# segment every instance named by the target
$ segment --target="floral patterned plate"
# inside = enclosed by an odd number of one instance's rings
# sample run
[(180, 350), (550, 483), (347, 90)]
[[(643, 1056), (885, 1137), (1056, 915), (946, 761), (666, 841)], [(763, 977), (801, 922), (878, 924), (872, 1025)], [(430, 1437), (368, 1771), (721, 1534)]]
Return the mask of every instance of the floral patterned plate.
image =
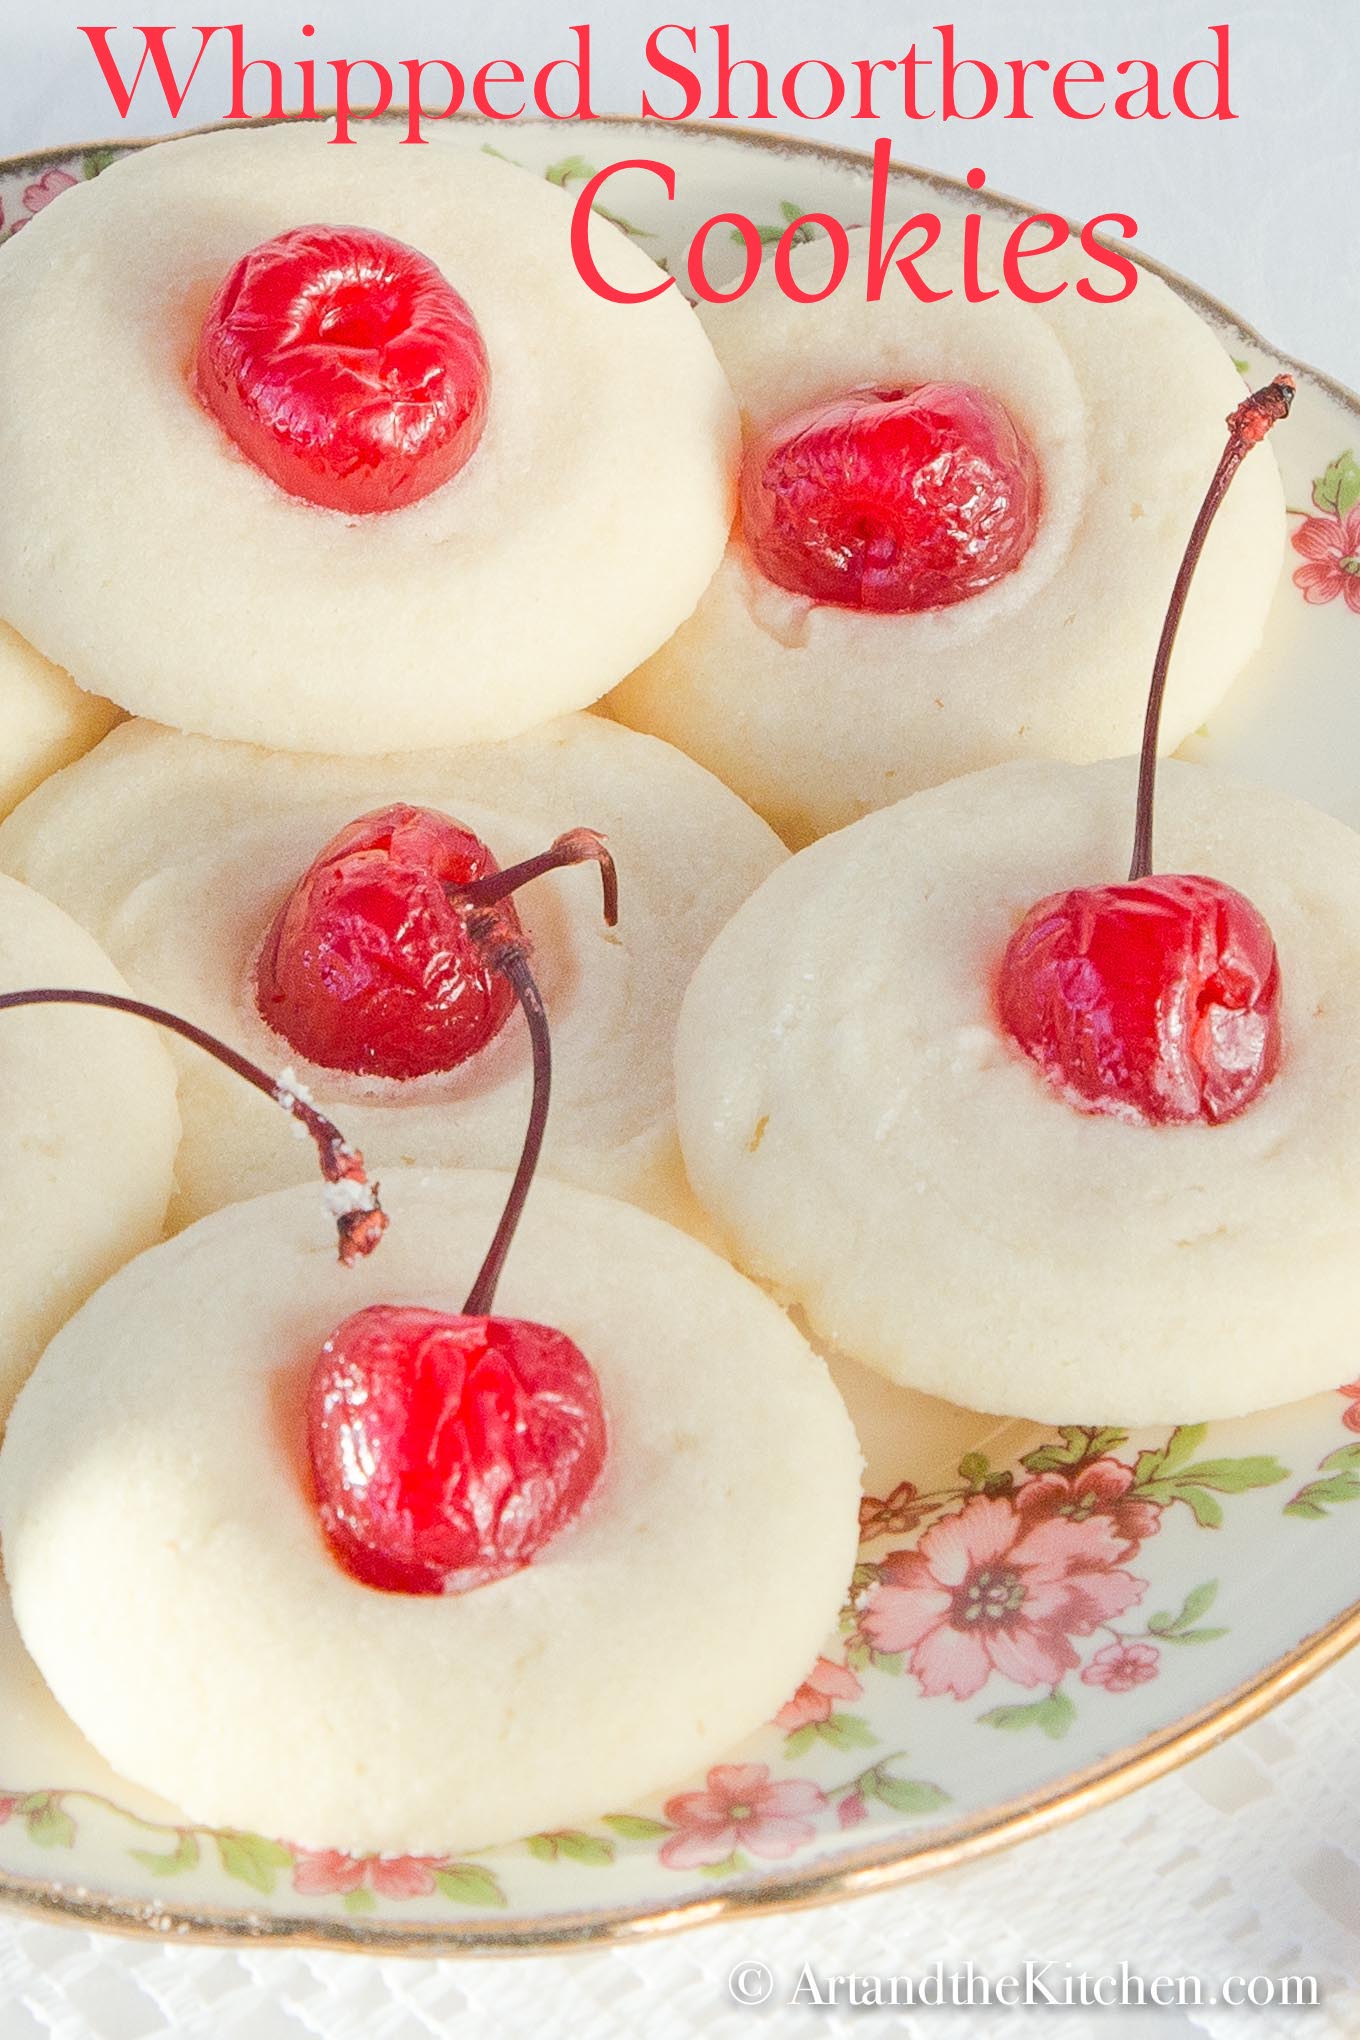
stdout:
[[(776, 1720), (708, 1772), (649, 1804), (606, 1810), (589, 1826), (470, 1856), (364, 1860), (262, 1834), (204, 1830), (108, 1772), (47, 1695), (0, 1598), (0, 1898), (99, 1925), (195, 1938), (264, 1938), (427, 1953), (560, 1947), (869, 1890), (1028, 1834), (1148, 1779), (1260, 1713), (1360, 1637), (1360, 1383), (1247, 1421), (1142, 1434), (1001, 1423), (902, 1393), (845, 1366), (839, 1371), (870, 1457), (860, 1564), (840, 1629)], [(1360, 825), (1360, 401), (1294, 363), (1301, 387), (1293, 422), (1277, 439), (1291, 506), (1290, 539), (1266, 650), (1192, 751), (1303, 794)], [(608, 186), (609, 209), (647, 249), (676, 267), (695, 227), (712, 213), (741, 209), (771, 243), (806, 210), (863, 219), (869, 169), (855, 154), (724, 131), (600, 123), (577, 134), (597, 163), (645, 154), (674, 164), (678, 198), (668, 206), (656, 178), (629, 171)], [(0, 239), (111, 161), (119, 147), (84, 147), (0, 165)], [(556, 128), (463, 125), (462, 144), (495, 147), (568, 188), (592, 174)], [(1224, 310), (1172, 277), (1257, 382), (1282, 359)], [(1009, 202), (906, 169), (896, 174), (902, 211), (982, 204), (1019, 213)], [(717, 233), (710, 252), (736, 271), (743, 256)], [(1360, 1373), (1360, 1355), (1337, 1352), (1337, 1377)]]

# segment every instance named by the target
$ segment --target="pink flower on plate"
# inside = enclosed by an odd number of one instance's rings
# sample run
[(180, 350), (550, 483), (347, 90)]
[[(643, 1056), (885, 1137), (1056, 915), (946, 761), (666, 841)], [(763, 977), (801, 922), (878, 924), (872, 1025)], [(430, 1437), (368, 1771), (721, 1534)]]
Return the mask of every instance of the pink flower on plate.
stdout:
[(1342, 1421), (1344, 1425), (1354, 1431), (1360, 1432), (1360, 1380), (1343, 1385), (1337, 1392), (1348, 1399), (1348, 1405), (1343, 1414)]
[(434, 1871), (442, 1866), (443, 1858), (369, 1856), (356, 1858), (337, 1851), (296, 1851), (292, 1886), (297, 1892), (308, 1895), (350, 1893), (366, 1887), (381, 1897), (401, 1899), (429, 1896), (436, 1890)]
[(717, 1765), (707, 1773), (706, 1790), (679, 1794), (666, 1802), (663, 1814), (677, 1829), (660, 1848), (660, 1860), (672, 1869), (693, 1868), (723, 1862), (739, 1848), (766, 1859), (787, 1858), (816, 1831), (809, 1817), (826, 1806), (825, 1794), (807, 1779), (772, 1782), (765, 1764)]
[(1112, 1693), (1124, 1693), (1158, 1676), (1161, 1655), (1154, 1645), (1141, 1641), (1126, 1641), (1121, 1639), (1097, 1652), (1081, 1673), (1082, 1681), (1090, 1685), (1100, 1686)]
[(829, 1720), (835, 1700), (859, 1698), (862, 1692), (861, 1682), (852, 1670), (820, 1656), (806, 1679), (774, 1717), (775, 1724), (787, 1733)]
[(1294, 571), (1293, 581), (1311, 604), (1326, 604), (1341, 595), (1350, 611), (1360, 615), (1360, 503), (1343, 516), (1308, 517), (1292, 535), (1291, 543), (1308, 563)]
[(7, 1797), (0, 1797), (0, 1825), (4, 1825), (11, 1817), (19, 1803), (18, 1795)]
[(1016, 1506), (1027, 1516), (1059, 1516), (1082, 1522), (1094, 1516), (1108, 1516), (1117, 1536), (1126, 1544), (1125, 1557), (1160, 1528), (1161, 1505), (1127, 1495), (1134, 1478), (1133, 1469), (1111, 1456), (1090, 1461), (1073, 1472), (1057, 1469), (1028, 1478), (1015, 1493)]
[(1021, 1687), (1052, 1686), (1080, 1662), (1069, 1637), (1087, 1635), (1140, 1600), (1146, 1585), (1118, 1565), (1129, 1549), (1109, 1515), (1039, 1517), (1005, 1497), (976, 1496), (957, 1514), (940, 1520), (924, 1534), (917, 1549), (891, 1552), (883, 1562), (879, 1581), (866, 1595), (861, 1626), (873, 1647), (886, 1654), (903, 1653), (925, 1696), (972, 1697), (996, 1671)]
[(860, 1823), (867, 1817), (868, 1809), (863, 1793), (853, 1789), (840, 1800), (838, 1808), (838, 1818), (840, 1827), (844, 1830)]
[(67, 190), (75, 186), (78, 180), (68, 172), (58, 169), (51, 169), (41, 178), (26, 188), (23, 193), (23, 202), (25, 209), (30, 216), (36, 214)]

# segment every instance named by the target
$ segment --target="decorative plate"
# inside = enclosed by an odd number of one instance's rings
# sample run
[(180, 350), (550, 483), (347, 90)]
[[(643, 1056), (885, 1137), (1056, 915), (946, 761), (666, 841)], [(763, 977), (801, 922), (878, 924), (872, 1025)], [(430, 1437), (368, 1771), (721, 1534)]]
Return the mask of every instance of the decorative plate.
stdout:
[[(1360, 1384), (1249, 1420), (1154, 1433), (1040, 1428), (986, 1419), (890, 1389), (848, 1366), (840, 1375), (869, 1447), (861, 1563), (840, 1630), (776, 1720), (708, 1772), (649, 1804), (605, 1811), (592, 1825), (465, 1857), (360, 1860), (270, 1835), (203, 1830), (110, 1773), (64, 1718), (25, 1655), (0, 1598), (0, 1898), (101, 1926), (201, 1939), (261, 1938), (430, 1954), (556, 1947), (665, 1930), (731, 1913), (794, 1906), (884, 1886), (1034, 1832), (1151, 1778), (1261, 1713), (1360, 1638), (1360, 1423)], [(1291, 534), (1266, 648), (1192, 752), (1302, 794), (1360, 826), (1360, 399), (1275, 352), (1224, 309), (1171, 276), (1256, 383), (1284, 364), (1300, 378), (1293, 423), (1275, 441), (1286, 476)], [(495, 147), (564, 186), (577, 188), (598, 164), (639, 153), (673, 163), (678, 197), (668, 205), (656, 178), (630, 171), (608, 186), (609, 209), (647, 249), (679, 270), (693, 230), (713, 213), (742, 210), (772, 243), (805, 210), (856, 222), (866, 216), (868, 164), (853, 153), (719, 130), (599, 123), (572, 138), (595, 162), (568, 150), (561, 127), (488, 128), (460, 122), (462, 144)], [(117, 144), (0, 163), (0, 239), (124, 151)], [(1019, 217), (1028, 209), (913, 170), (895, 172), (903, 211), (988, 205)], [(1010, 1612), (1005, 1671), (989, 1649), (989, 1607)], [(736, 275), (744, 257), (712, 235), (711, 273)], [(884, 1581), (870, 1633), (854, 1596), (869, 1581)], [(1360, 1373), (1358, 1355), (1338, 1352), (1337, 1377)]]

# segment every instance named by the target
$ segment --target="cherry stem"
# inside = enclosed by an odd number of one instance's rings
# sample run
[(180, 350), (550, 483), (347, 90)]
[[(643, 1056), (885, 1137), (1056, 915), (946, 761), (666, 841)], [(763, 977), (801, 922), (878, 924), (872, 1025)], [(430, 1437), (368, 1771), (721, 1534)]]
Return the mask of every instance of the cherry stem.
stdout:
[(513, 1182), (493, 1240), (465, 1302), (463, 1315), (487, 1317), (533, 1182), (543, 1143), (551, 1101), (552, 1055), (550, 1028), (541, 993), (530, 967), (528, 942), (523, 935), (506, 936), (504, 919), (495, 915), (494, 907), (524, 884), (552, 870), (592, 861), (600, 868), (605, 923), (614, 927), (618, 917), (617, 869), (601, 835), (586, 827), (561, 834), (543, 853), (463, 885), (449, 885), (448, 894), (474, 907), (467, 929), (475, 945), (486, 947), (486, 961), (508, 979), (523, 1011), (529, 1031), (532, 1055), (532, 1097), (528, 1124)]
[(463, 1307), (465, 1316), (489, 1316), (496, 1289), (531, 1187), (543, 1143), (550, 1103), (552, 1066), (551, 1036), (545, 1008), (523, 947), (508, 943), (494, 959), (513, 987), (529, 1028), (533, 1063), (533, 1085), (531, 1110), (518, 1166), (496, 1233)]
[(507, 897), (529, 881), (556, 869), (591, 861), (599, 865), (603, 894), (603, 912), (606, 925), (615, 926), (618, 918), (618, 892), (616, 866), (603, 838), (593, 830), (578, 827), (559, 836), (547, 851), (462, 885), (449, 885), (449, 895), (476, 907), (488, 907)]
[(377, 1185), (369, 1185), (361, 1154), (347, 1143), (337, 1127), (284, 1078), (278, 1079), (206, 1031), (168, 1011), (130, 997), (90, 990), (44, 988), (0, 993), (0, 1012), (28, 1007), (59, 1005), (102, 1009), (149, 1021), (198, 1047), (289, 1112), (303, 1126), (316, 1145), (322, 1173), (328, 1184), (341, 1187), (329, 1202), (339, 1233), (339, 1258), (347, 1267), (372, 1251), (389, 1223), (379, 1203)]
[(1164, 698), (1171, 659), (1189, 589), (1214, 517), (1237, 471), (1248, 452), (1266, 436), (1272, 426), (1288, 416), (1295, 391), (1294, 377), (1283, 373), (1245, 399), (1228, 418), (1229, 438), (1194, 524), (1175, 581), (1154, 662), (1141, 748), (1134, 843), (1128, 880), (1134, 883), (1150, 875), (1153, 861), (1153, 829), (1158, 748)]

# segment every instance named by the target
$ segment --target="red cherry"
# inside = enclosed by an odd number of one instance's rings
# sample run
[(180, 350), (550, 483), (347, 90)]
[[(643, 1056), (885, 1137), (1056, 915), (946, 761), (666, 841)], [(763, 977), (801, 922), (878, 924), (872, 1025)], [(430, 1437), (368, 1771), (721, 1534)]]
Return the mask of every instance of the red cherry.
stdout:
[(416, 1307), (374, 1306), (349, 1317), (327, 1341), (311, 1375), (307, 1408), (309, 1451), (321, 1521), (341, 1564), (355, 1577), (376, 1588), (422, 1594), (462, 1591), (520, 1569), (579, 1514), (600, 1476), (606, 1453), (605, 1420), (595, 1373), (566, 1335), (534, 1323), (497, 1317), (455, 1316)]
[(1058, 1089), (1078, 1108), (1151, 1124), (1218, 1123), (1244, 1110), (1277, 1072), (1281, 1051), (1279, 966), (1270, 929), (1254, 906), (1238, 891), (1211, 878), (1177, 875), (1054, 894), (1031, 909), (1007, 945), (997, 992), (1003, 1025)]
[(308, 1403), (309, 1447), (319, 1516), (337, 1559), (353, 1576), (376, 1588), (421, 1593), (461, 1591), (521, 1567), (579, 1512), (599, 1476), (607, 1444), (596, 1376), (566, 1335), (537, 1324), (491, 1316), (496, 1289), (532, 1184), (550, 1107), (552, 1054), (548, 1020), (523, 941), (502, 932), (501, 907), (513, 887), (548, 870), (592, 859), (600, 865), (605, 918), (611, 926), (618, 915), (614, 866), (598, 834), (578, 829), (560, 837), (546, 852), (469, 887), (492, 931), (487, 938), (523, 1012), (533, 1053), (532, 1100), (521, 1156), (493, 1239), (458, 1317), (415, 1307), (375, 1306), (347, 1320), (325, 1345), (312, 1371)]
[(1033, 541), (1040, 513), (1041, 477), (1035, 454), (999, 400), (971, 386), (936, 381), (911, 388), (867, 387), (806, 410), (771, 430), (748, 449), (741, 476), (741, 514), (744, 539), (762, 573), (780, 586), (819, 602), (879, 612), (912, 612), (948, 606), (984, 591), (1018, 566)]
[[(403, 1080), (458, 1066), (491, 1042), (515, 1007), (515, 992), (471, 919), (475, 910), (449, 892), (500, 870), (490, 851), (471, 831), (435, 811), (398, 804), (350, 823), (323, 849), (286, 899), (269, 931), (256, 970), (256, 1000), (261, 1015), (301, 1056), (320, 1067)], [(523, 938), (518, 919), (508, 899), (496, 908), (502, 935)]]
[(1154, 663), (1140, 761), (1132, 862), (1127, 883), (1079, 888), (1045, 897), (1028, 912), (1006, 948), (996, 988), (1001, 1024), (1062, 1095), (1077, 1108), (1151, 1125), (1223, 1122), (1248, 1107), (1275, 1075), (1281, 1059), (1280, 970), (1271, 931), (1256, 907), (1233, 887), (1200, 875), (1151, 876), (1159, 726), (1171, 657), (1189, 586), (1215, 513), (1245, 455), (1290, 411), (1294, 379), (1283, 375), (1241, 403), (1228, 420), (1228, 441), (1190, 535), (1175, 582)]
[(467, 462), (480, 440), (488, 408), (489, 366), (479, 329), (467, 304), (426, 256), (387, 236), (369, 229), (312, 225), (283, 233), (244, 255), (219, 287), (200, 333), (196, 368), (199, 397), (247, 458), (291, 495), (352, 516), (390, 510), (416, 502), (449, 481)]

